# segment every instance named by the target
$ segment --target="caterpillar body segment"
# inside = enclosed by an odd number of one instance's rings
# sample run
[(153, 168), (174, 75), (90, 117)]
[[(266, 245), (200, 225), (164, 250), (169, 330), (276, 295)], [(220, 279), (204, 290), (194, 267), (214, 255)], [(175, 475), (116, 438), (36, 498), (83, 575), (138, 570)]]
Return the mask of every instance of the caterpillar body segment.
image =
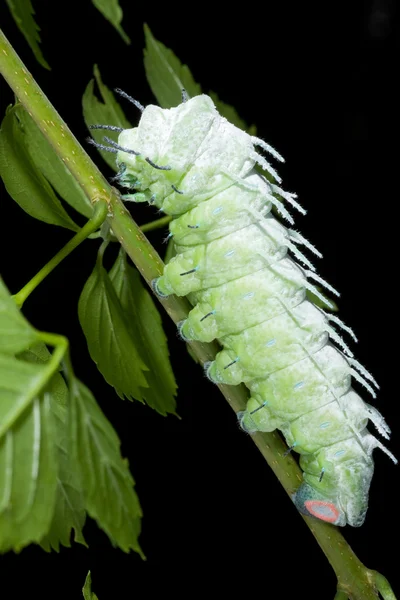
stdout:
[[(315, 273), (315, 268), (299, 249), (299, 245), (319, 256), (318, 250), (293, 229), (285, 227), (272, 213), (273, 207), (292, 224), (293, 219), (284, 206), (285, 202), (304, 213), (293, 195), (279, 187), (280, 179), (272, 165), (257, 151), (258, 147), (280, 160), (281, 156), (265, 142), (238, 129), (219, 114), (209, 96), (199, 95), (172, 109), (149, 106), (144, 109), (138, 127), (120, 132), (118, 146), (130, 151), (118, 151), (119, 183), (130, 190), (130, 199), (149, 202), (173, 217), (169, 227), (177, 253), (153, 285), (157, 294), (187, 296), (194, 307), (179, 328), (183, 339), (208, 342), (218, 338), (223, 348), (206, 368), (207, 375), (214, 382), (234, 385), (244, 382), (251, 392), (246, 410), (237, 416), (241, 425), (247, 432), (280, 430), (291, 450), (298, 452), (305, 479), (296, 494), (295, 503), (301, 512), (338, 525), (361, 526), (368, 506), (368, 492), (373, 472), (372, 450), (383, 445), (365, 428), (371, 419), (381, 434), (388, 438), (390, 431), (380, 413), (364, 401), (351, 386), (354, 378), (373, 394), (374, 379), (355, 359), (336, 329), (335, 324), (351, 335), (352, 331), (337, 318), (316, 307), (306, 296), (309, 290), (329, 306), (328, 302), (315, 285), (321, 284), (332, 292), (337, 292)], [(259, 174), (260, 164), (267, 175)]]

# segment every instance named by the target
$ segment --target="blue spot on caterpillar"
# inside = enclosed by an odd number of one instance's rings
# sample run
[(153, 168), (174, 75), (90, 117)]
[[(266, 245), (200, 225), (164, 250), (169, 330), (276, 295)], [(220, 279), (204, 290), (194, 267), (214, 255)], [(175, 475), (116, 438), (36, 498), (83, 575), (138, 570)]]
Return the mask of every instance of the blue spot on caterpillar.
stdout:
[(296, 231), (280, 223), (271, 212), (273, 207), (292, 226), (293, 220), (284, 203), (304, 213), (294, 194), (280, 188), (281, 179), (272, 165), (256, 149), (261, 149), (280, 162), (284, 159), (267, 143), (240, 130), (219, 115), (211, 99), (201, 94), (169, 110), (150, 105), (143, 110), (138, 127), (120, 132), (118, 143), (113, 145), (119, 167), (118, 183), (129, 190), (129, 199), (139, 202), (147, 201), (173, 217), (170, 228), (177, 254), (165, 267), (163, 275), (153, 282), (153, 290), (162, 297), (171, 294), (189, 297), (194, 307), (179, 328), (182, 339), (208, 342), (218, 338), (223, 348), (212, 362), (205, 365), (207, 376), (214, 382), (234, 385), (244, 382), (251, 392), (246, 409), (238, 417), (241, 427), (248, 432), (281, 430), (290, 450), (299, 453), (304, 480), (295, 496), (295, 504), (301, 512), (334, 524), (358, 526), (363, 523), (368, 505), (368, 493), (373, 471), (372, 450), (378, 446), (397, 462), (393, 456), (366, 428), (369, 419), (386, 439), (391, 431), (377, 410), (365, 402), (351, 387), (352, 377), (375, 397), (376, 381), (356, 359), (334, 325), (355, 337), (353, 332), (337, 317), (315, 306), (305, 295), (309, 290), (329, 308), (330, 304), (312, 282), (317, 282), (336, 295), (337, 291), (315, 273), (315, 267), (299, 246), (320, 257), (315, 247)]

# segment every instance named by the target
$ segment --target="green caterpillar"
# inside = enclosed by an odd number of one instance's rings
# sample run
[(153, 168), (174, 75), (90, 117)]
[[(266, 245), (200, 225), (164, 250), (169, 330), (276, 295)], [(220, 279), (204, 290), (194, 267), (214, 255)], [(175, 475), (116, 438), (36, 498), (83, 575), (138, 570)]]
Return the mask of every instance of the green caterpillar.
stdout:
[(152, 282), (156, 294), (187, 296), (194, 307), (179, 328), (182, 339), (208, 342), (217, 338), (223, 347), (214, 361), (205, 366), (208, 377), (214, 382), (234, 385), (244, 381), (251, 393), (246, 410), (237, 416), (241, 425), (246, 432), (281, 430), (291, 451), (299, 452), (304, 481), (295, 495), (295, 504), (301, 512), (335, 524), (358, 526), (363, 523), (368, 505), (368, 493), (373, 471), (372, 450), (378, 446), (397, 462), (393, 455), (365, 428), (370, 419), (385, 438), (389, 438), (390, 430), (377, 410), (365, 402), (350, 386), (353, 377), (375, 397), (373, 377), (355, 359), (334, 325), (355, 336), (337, 317), (315, 306), (306, 296), (309, 290), (329, 307), (329, 303), (314, 284), (314, 280), (335, 294), (334, 289), (317, 275), (310, 260), (298, 249), (300, 245), (319, 256), (319, 252), (296, 231), (279, 223), (271, 212), (273, 207), (292, 225), (293, 221), (284, 202), (303, 212), (294, 195), (280, 188), (280, 177), (266, 159), (255, 150), (259, 147), (280, 161), (284, 160), (271, 146), (237, 128), (220, 115), (209, 97), (201, 94), (169, 110), (150, 105), (143, 110), (138, 127), (120, 131), (118, 144), (105, 138), (113, 146), (104, 148), (116, 153), (120, 184), (135, 192), (125, 196), (125, 200), (147, 201), (173, 217), (169, 228), (177, 254), (165, 268), (163, 276)]

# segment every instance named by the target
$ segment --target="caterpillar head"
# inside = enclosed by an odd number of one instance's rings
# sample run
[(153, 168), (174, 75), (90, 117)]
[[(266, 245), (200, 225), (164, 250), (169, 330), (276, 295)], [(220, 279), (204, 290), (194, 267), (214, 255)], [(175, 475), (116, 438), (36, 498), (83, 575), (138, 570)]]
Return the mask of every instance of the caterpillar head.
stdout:
[(164, 199), (174, 193), (179, 194), (180, 181), (192, 163), (201, 144), (207, 135), (217, 114), (214, 104), (208, 96), (202, 95), (193, 98), (185, 103), (170, 109), (163, 109), (154, 105), (149, 105), (144, 109), (138, 127), (121, 131), (117, 144), (129, 152), (120, 151), (117, 155), (117, 162), (120, 172), (118, 179), (120, 184), (135, 191), (134, 201), (149, 201), (161, 208)]
[(251, 136), (236, 127), (219, 115), (211, 98), (205, 95), (199, 95), (174, 108), (166, 109), (151, 105), (144, 109), (138, 127), (122, 131), (119, 135), (117, 161), (120, 171), (118, 178), (120, 184), (136, 192), (128, 199), (136, 201), (148, 201), (154, 204), (164, 212), (171, 215), (181, 215), (204, 200), (227, 188), (252, 170), (255, 164), (254, 149)]

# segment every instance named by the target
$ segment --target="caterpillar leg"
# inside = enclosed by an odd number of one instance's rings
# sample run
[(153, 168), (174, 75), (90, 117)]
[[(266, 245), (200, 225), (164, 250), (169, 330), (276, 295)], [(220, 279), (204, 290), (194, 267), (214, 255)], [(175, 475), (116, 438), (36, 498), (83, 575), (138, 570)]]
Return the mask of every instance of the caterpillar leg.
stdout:
[[(247, 433), (253, 433), (257, 431), (271, 432), (278, 428), (282, 427), (283, 423), (281, 419), (275, 416), (269, 408), (267, 401), (255, 396), (249, 398), (246, 409), (247, 410), (238, 412), (237, 416), (240, 427)], [(253, 417), (257, 413), (257, 424), (253, 418)]]

